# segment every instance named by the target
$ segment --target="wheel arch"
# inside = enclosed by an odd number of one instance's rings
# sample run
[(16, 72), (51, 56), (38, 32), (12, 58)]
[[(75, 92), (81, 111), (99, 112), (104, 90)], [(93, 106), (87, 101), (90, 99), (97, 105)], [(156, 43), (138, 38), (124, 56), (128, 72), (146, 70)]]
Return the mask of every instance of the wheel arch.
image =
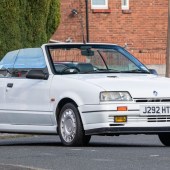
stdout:
[[(56, 111), (56, 118), (58, 120), (56, 120), (58, 124), (59, 115), (62, 108), (66, 103), (73, 103), (77, 108), (78, 106), (78, 105), (73, 99), (69, 98), (64, 98), (60, 100), (57, 106)], [(81, 114), (80, 117), (81, 119)]]

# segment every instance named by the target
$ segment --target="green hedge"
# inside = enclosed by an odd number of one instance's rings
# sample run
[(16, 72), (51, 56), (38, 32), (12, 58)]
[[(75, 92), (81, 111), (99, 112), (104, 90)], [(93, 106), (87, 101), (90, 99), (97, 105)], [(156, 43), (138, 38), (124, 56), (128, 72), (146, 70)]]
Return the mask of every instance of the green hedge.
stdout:
[(4, 56), (4, 54), (8, 52), (9, 51), (14, 50), (19, 48), (32, 47), (37, 47), (44, 43), (48, 42), (48, 41), (57, 28), (60, 20), (60, 0), (1, 0), (0, 3), (0, 58)]

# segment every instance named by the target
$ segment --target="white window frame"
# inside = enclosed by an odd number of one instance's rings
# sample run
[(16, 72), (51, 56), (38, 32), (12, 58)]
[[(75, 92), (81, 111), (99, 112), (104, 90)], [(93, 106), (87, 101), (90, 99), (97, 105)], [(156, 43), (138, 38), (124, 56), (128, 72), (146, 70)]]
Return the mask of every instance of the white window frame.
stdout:
[(108, 9), (108, 0), (105, 0), (105, 4), (101, 5), (95, 5), (93, 4), (93, 0), (91, 0), (91, 8), (94, 9)]
[[(122, 10), (129, 10), (129, 0), (121, 0), (121, 6)], [(126, 1), (126, 5), (124, 5), (124, 1)]]

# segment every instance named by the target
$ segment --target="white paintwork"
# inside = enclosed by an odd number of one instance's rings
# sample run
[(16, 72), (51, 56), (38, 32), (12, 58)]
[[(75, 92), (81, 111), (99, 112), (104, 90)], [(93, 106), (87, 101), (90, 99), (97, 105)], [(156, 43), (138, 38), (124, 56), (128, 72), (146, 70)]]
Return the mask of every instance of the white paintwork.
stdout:
[[(154, 97), (153, 92), (154, 90), (158, 91), (158, 96), (156, 97), (170, 97), (170, 90), (169, 92), (168, 88), (170, 85), (170, 80), (169, 78), (161, 77), (153, 75), (141, 74), (108, 74), (110, 75), (104, 74), (96, 74), (92, 75), (71, 75), (67, 77), (78, 80), (100, 87), (105, 91), (129, 91), (133, 98), (150, 98)], [(116, 76), (115, 78), (113, 77)]]
[[(13, 86), (14, 87), (10, 88), (6, 86), (5, 105), (5, 109), (3, 110), (7, 110), (12, 124), (39, 125), (53, 125), (53, 123), (50, 116), (50, 112), (52, 115), (52, 111), (50, 108), (50, 103), (51, 103), (49, 94), (50, 90), (50, 86), (52, 78), (52, 76), (49, 76), (49, 79), (46, 81), (42, 80), (28, 79), (22, 78), (24, 79), (18, 78), (12, 78), (8, 79), (6, 83), (13, 83)], [(42, 116), (37, 116), (40, 115)]]
[[(153, 91), (157, 90), (158, 94), (157, 98), (170, 98), (170, 79), (153, 75), (141, 74), (108, 74), (97, 74), (87, 74), (57, 75), (53, 75), (52, 71), (49, 64), (45, 49), (46, 45), (42, 45), (42, 49), (44, 53), (45, 59), (49, 74), (48, 80), (21, 79), (13, 78), (0, 78), (0, 131), (5, 132), (52, 133), (57, 133), (56, 109), (60, 101), (65, 98), (70, 98), (77, 104), (83, 124), (84, 130), (106, 127), (110, 127), (109, 123), (114, 123), (113, 120), (109, 120), (109, 116), (120, 115), (127, 115), (129, 118), (135, 116), (140, 118), (140, 111), (135, 111), (117, 112), (116, 110), (118, 106), (127, 106), (129, 110), (139, 110), (141, 104), (133, 102), (135, 101), (127, 102), (100, 102), (99, 97), (100, 92), (105, 91), (127, 91), (131, 94), (132, 98), (155, 98)], [(124, 127), (170, 127), (170, 122), (149, 123), (146, 121), (138, 121), (137, 118), (135, 122), (127, 122)], [(7, 87), (7, 83), (12, 83), (15, 85), (11, 88)], [(52, 103), (51, 99), (56, 99)], [(169, 103), (162, 103), (164, 104), (169, 105)]]

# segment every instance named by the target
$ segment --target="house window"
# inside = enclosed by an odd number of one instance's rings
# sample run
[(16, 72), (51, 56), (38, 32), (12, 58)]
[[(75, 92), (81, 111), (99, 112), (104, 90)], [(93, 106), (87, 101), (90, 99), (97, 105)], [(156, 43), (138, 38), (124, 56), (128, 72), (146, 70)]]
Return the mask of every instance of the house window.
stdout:
[(122, 10), (129, 10), (129, 0), (121, 0), (122, 2)]
[(108, 0), (91, 0), (91, 8), (94, 9), (108, 9)]

